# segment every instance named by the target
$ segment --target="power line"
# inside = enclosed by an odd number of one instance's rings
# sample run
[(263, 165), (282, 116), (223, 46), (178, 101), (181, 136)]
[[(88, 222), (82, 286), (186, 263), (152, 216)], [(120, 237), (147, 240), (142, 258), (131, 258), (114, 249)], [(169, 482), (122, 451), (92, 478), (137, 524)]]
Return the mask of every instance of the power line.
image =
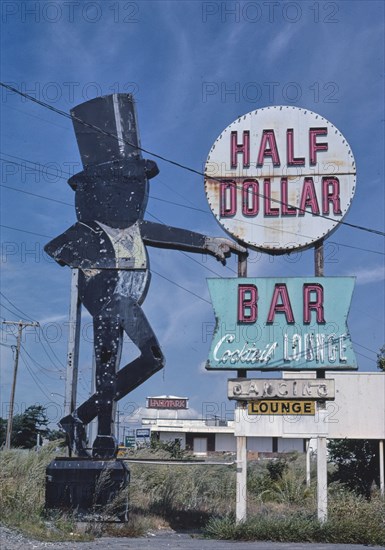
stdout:
[[(274, 227), (270, 229), (272, 230), (283, 234), (288, 234), (292, 235), (299, 236), (309, 239), (311, 239), (311, 237), (310, 236), (298, 234), (298, 232), (290, 232), (281, 228), (276, 228)], [(259, 224), (254, 221), (246, 220), (242, 219), (241, 221), (245, 224), (251, 225), (253, 226), (264, 227), (264, 224)], [(24, 166), (21, 164), (16, 162), (8, 161), (13, 164), (21, 166)], [(168, 187), (173, 192), (172, 188), (163, 182), (162, 183)], [(240, 220), (240, 219), (236, 217), (232, 219)], [(263, 196), (263, 195), (258, 194), (258, 196), (264, 197)], [(28, 162), (33, 163), (33, 161), (27, 161)], [(252, 193), (253, 195), (257, 195), (256, 193)], [(195, 209), (195, 207), (191, 207), (191, 209)], [(62, 179), (67, 179), (65, 178), (61, 176)], [(176, 193), (175, 189), (173, 193)], [(183, 196), (178, 193), (177, 194), (181, 196)], [(273, 202), (276, 199), (272, 199)], [(187, 201), (191, 203), (192, 205), (191, 201)], [(205, 213), (209, 214), (209, 212)], [(8, 162), (7, 159), (6, 162)]]
[(344, 244), (333, 241), (325, 241), (325, 243), (334, 244), (338, 246), (344, 247), (361, 251), (366, 252), (372, 253), (380, 255), (385, 255), (385, 253), (383, 252), (363, 248), (354, 246), (352, 245)]
[[(221, 276), (221, 275), (207, 266), (206, 266), (197, 260), (192, 256), (184, 252), (179, 250), (178, 252), (180, 253), (190, 260), (202, 267), (206, 269), (215, 275), (219, 277)], [(157, 217), (151, 213), (147, 210), (147, 212), (150, 216), (163, 225), (167, 225), (163, 222)], [(235, 273), (235, 270), (227, 266), (224, 267), (228, 268), (231, 271)]]
[[(67, 172), (63, 172), (63, 175), (56, 174), (48, 171), (45, 165), (38, 161), (32, 161), (16, 155), (14, 155), (0, 151), (0, 154), (19, 160), (23, 161), (25, 163), (33, 164), (43, 168), (43, 172), (53, 177), (57, 177), (62, 179), (66, 179), (66, 177), (72, 177), (73, 174)], [(9, 159), (1, 159), (7, 162), (24, 167), (26, 166), (23, 164), (8, 160)], [(77, 164), (81, 167), (80, 163), (73, 163), (73, 165)], [(38, 168), (30, 167), (36, 170)]]
[(355, 351), (356, 354), (372, 362), (376, 362), (376, 360), (365, 355), (357, 351)]
[[(175, 286), (187, 292), (200, 300), (205, 302), (211, 305), (211, 302), (203, 298), (197, 294), (188, 289), (165, 276), (159, 273), (154, 270), (152, 270), (153, 273), (166, 280)], [(63, 364), (57, 356), (52, 347), (48, 341), (45, 337), (44, 333), (41, 329), (40, 332), (42, 334), (50, 348), (53, 354), (59, 362), (61, 366), (65, 368)], [(32, 319), (14, 305), (1, 291), (0, 293), (16, 310), (17, 310), (21, 313), (27, 318)], [(52, 363), (52, 360), (47, 351), (42, 340), (39, 337), (39, 340), (48, 358)], [(59, 370), (63, 369), (59, 369), (53, 362), (53, 366)]]
[[(49, 239), (53, 239), (53, 236), (43, 235), (39, 233), (34, 232), (27, 230), (22, 229), (9, 226), (0, 223), (0, 227), (2, 227), (6, 229), (24, 233)], [(345, 247), (369, 253), (371, 253), (379, 255), (385, 255), (385, 253), (378, 251), (377, 251), (370, 249), (365, 249), (351, 245), (349, 245), (332, 241), (326, 241), (332, 244), (334, 244), (338, 246)]]
[[(332, 241), (326, 241), (326, 243), (329, 242), (330, 244), (334, 244), (338, 246), (350, 248), (369, 253), (372, 253), (380, 255), (385, 255), (385, 253), (378, 251), (377, 251), (370, 249), (366, 249), (345, 244)], [(42, 237), (49, 239), (53, 239), (53, 236), (43, 235), (42, 234), (23, 229), (13, 227), (2, 224), (0, 224), (0, 227), (11, 230), (24, 233)], [(47, 197), (44, 197), (51, 201), (53, 199), (48, 199)]]
[(6, 297), (4, 293), (0, 291), (0, 295), (17, 311), (25, 318), (32, 322), (38, 322), (34, 319), (33, 319), (19, 308), (10, 300)]
[[(76, 121), (86, 127), (91, 128), (97, 132), (113, 139), (121, 143), (124, 143), (154, 157), (167, 163), (216, 182), (220, 182), (220, 180), (212, 176), (209, 176), (203, 172), (187, 166), (158, 154), (152, 152), (125, 139), (106, 131), (75, 116), (67, 113), (45, 102), (31, 96), (7, 84), (0, 82), (0, 85), (35, 103), (56, 113), (72, 121)], [(385, 232), (340, 220), (339, 224), (344, 225), (359, 230), (383, 236), (385, 236)], [(277, 199), (270, 198), (271, 201), (280, 204), (284, 204), (300, 212), (306, 213), (306, 210), (283, 202)], [(313, 214), (317, 217), (320, 217), (335, 222), (335, 220), (329, 216), (321, 214)], [(256, 196), (263, 198), (266, 198), (262, 193), (252, 193)]]
[(368, 351), (377, 355), (378, 355), (379, 352), (366, 347), (361, 344), (357, 343), (359, 342), (352, 341), (353, 344), (363, 348), (364, 349)]
[[(191, 294), (197, 298), (208, 303), (211, 303), (200, 296), (194, 293), (190, 290), (186, 288), (165, 276), (164, 276), (157, 272), (153, 269), (151, 269), (152, 272), (164, 279), (165, 279), (176, 286), (185, 291)], [(27, 231), (24, 231), (24, 232), (29, 233), (36, 235), (38, 234)], [(10, 229), (14, 229), (18, 231), (22, 231), (23, 233), (23, 230), (18, 229), (14, 228), (10, 228)], [(0, 293), (3, 297), (9, 301), (1, 292)], [(5, 226), (0, 224), (0, 227), (8, 227), (6, 226)], [(43, 236), (47, 238), (51, 238), (53, 237), (47, 236)], [(44, 348), (43, 342), (41, 341), (43, 348)], [(49, 356), (46, 350), (45, 351), (49, 358)], [(44, 337), (44, 333), (42, 332), (42, 333)], [(6, 310), (7, 308), (6, 307), (4, 306)], [(206, 267), (208, 266), (204, 266), (202, 267)]]
[(152, 269), (151, 271), (160, 277), (166, 280), (172, 284), (185, 291), (191, 294), (202, 301), (203, 301), (211, 305), (211, 302), (205, 299), (191, 291), (180, 285), (174, 281)]
[(0, 227), (11, 230), (33, 235), (38, 236), (45, 238), (52, 239), (52, 236), (45, 235), (27, 230), (22, 229), (2, 224), (0, 224)]
[[(175, 206), (203, 213), (203, 214), (212, 216), (211, 212), (195, 207), (186, 205), (158, 197), (150, 196), (150, 199), (166, 203)], [(32, 193), (27, 191), (2, 184), (0, 186), (8, 189), (54, 202), (73, 207), (73, 204), (62, 201), (38, 194)], [(340, 243), (333, 241), (327, 241), (331, 244), (334, 244), (338, 246), (349, 248), (365, 252), (381, 255), (385, 255), (383, 252), (373, 250)], [(0, 154), (11, 156), (32, 164), (37, 164), (36, 162), (12, 155), (0, 152)], [(43, 236), (35, 233), (5, 226), (1, 226), (18, 231), (22, 231), (39, 236)], [(67, 181), (67, 177), (53, 174), (48, 174), (54, 176)], [(247, 220), (243, 220), (245, 223), (262, 226), (262, 224), (257, 224), (254, 222)], [(276, 230), (282, 233), (295, 234), (281, 229)], [(23, 166), (21, 163), (13, 162), (15, 165)], [(173, 192), (172, 188), (167, 185), (163, 182), (161, 182), (169, 188)], [(9, 161), (6, 159), (0, 159), (6, 162)], [(181, 194), (180, 197), (185, 198)], [(151, 213), (150, 215), (156, 219)], [(51, 236), (46, 238), (52, 238)]]
[(2, 309), (3, 308), (16, 317), (18, 317), (18, 314), (13, 311), (10, 311), (12, 310), (3, 304), (1, 304)]
[(191, 206), (195, 208), (195, 206), (193, 202), (187, 197), (179, 192), (164, 181), (162, 177), (157, 176), (157, 180), (156, 181), (160, 183), (164, 186), (174, 194), (177, 195), (184, 200), (186, 200)]
[[(20, 355), (20, 356), (28, 371), (31, 377), (35, 383), (36, 385), (48, 400), (51, 401), (51, 399), (44, 390), (43, 388), (43, 384), (41, 381), (37, 380), (31, 368), (28, 364), (26, 360), (23, 356), (24, 355)], [(49, 390), (44, 384), (44, 386), (49, 393)]]
[[(73, 207), (73, 205), (69, 203), (48, 197), (29, 192), (16, 188), (2, 184), (0, 184), (0, 187), (6, 188), (15, 191), (30, 195), (47, 200), (58, 203)], [(219, 274), (207, 266), (204, 265), (200, 262), (196, 260), (191, 256), (182, 251), (178, 251), (183, 255), (214, 274), (220, 276)], [(163, 225), (167, 225), (154, 215), (147, 210), (148, 215), (158, 221)], [(235, 273), (235, 270), (227, 266), (226, 267)]]
[[(55, 370), (51, 369), (49, 369), (40, 364), (36, 359), (34, 359), (23, 345), (21, 345), (21, 346), (24, 351), (29, 357), (31, 361), (35, 364), (35, 366), (43, 371), (44, 371), (57, 374), (61, 372), (64, 373), (64, 371), (62, 368), (60, 371), (56, 368)], [(47, 375), (46, 375), (47, 377), (49, 376)]]
[[(11, 300), (6, 297), (4, 293), (0, 291), (0, 295), (17, 311), (24, 317), (33, 322), (37, 322), (15, 305)], [(62, 367), (65, 368), (65, 367), (61, 361), (57, 356), (51, 345), (40, 326), (39, 326), (41, 334), (48, 345), (53, 355)], [(43, 340), (39, 337), (39, 341), (43, 348), (49, 360), (58, 370), (63, 370), (57, 367), (52, 359), (49, 355), (45, 347)]]
[[(68, 206), (73, 207), (73, 204), (58, 200), (53, 198), (38, 194), (32, 193), (27, 191), (2, 184), (0, 184), (0, 187), (6, 188), (10, 190), (37, 197), (46, 200), (62, 204)], [(385, 255), (385, 253), (378, 251), (341, 243), (333, 241), (326, 241), (327, 243), (332, 244), (339, 246), (357, 250), (365, 252), (370, 253), (381, 255)], [(201, 212), (208, 215), (212, 215), (210, 213), (201, 209), (195, 208), (168, 200), (150, 196), (150, 199), (161, 201), (165, 203), (184, 208)], [(34, 232), (1, 224), (0, 223), (0, 227), (3, 227), (7, 229), (52, 239), (52, 236), (44, 235)], [(147, 211), (148, 214), (156, 219), (155, 216)], [(289, 232), (281, 230), (287, 234)], [(67, 178), (62, 177), (63, 180)], [(251, 221), (246, 223), (252, 223)]]
[[(0, 184), (0, 187), (7, 188), (7, 189), (47, 200), (58, 203), (73, 207), (73, 204), (62, 201), (38, 194), (37, 194), (2, 184)], [(178, 251), (182, 254), (199, 265), (203, 267), (214, 274), (220, 276), (219, 274), (207, 266), (203, 265), (203, 264), (187, 254), (182, 251)], [(155, 219), (164, 225), (167, 225), (154, 215), (147, 210), (148, 215)], [(173, 203), (170, 201), (162, 201), (165, 202), (170, 202), (170, 204), (174, 204), (180, 206), (184, 206), (177, 203)], [(27, 161), (27, 159), (23, 159), (15, 156), (15, 158), (19, 158), (27, 162), (34, 162), (32, 161)], [(227, 266), (226, 267), (230, 270), (235, 273), (235, 270)], [(198, 210), (198, 209), (186, 206), (186, 207), (191, 209)], [(57, 176), (63, 179), (67, 179), (63, 176)], [(22, 165), (19, 163), (13, 163), (15, 164)], [(50, 236), (46, 238), (51, 238)], [(203, 210), (200, 211), (204, 212)]]
[(29, 117), (38, 119), (44, 122), (62, 129), (66, 131), (67, 131), (71, 130), (69, 128), (56, 123), (50, 120), (46, 119), (34, 114), (28, 112), (24, 110), (18, 109), (12, 106), (7, 103), (7, 108), (23, 114), (24, 115)]
[(49, 348), (52, 354), (56, 359), (61, 366), (61, 367), (57, 367), (50, 356), (49, 355), (45, 347), (45, 345), (43, 341), (39, 337), (39, 342), (40, 342), (47, 356), (52, 363), (58, 371), (62, 371), (63, 367), (65, 370), (65, 366), (63, 363), (58, 357), (53, 349), (51, 344), (48, 340), (40, 326), (39, 325), (40, 330), (39, 332), (43, 337)]
[(205, 210), (196, 207), (185, 205), (172, 201), (153, 196), (150, 195), (149, 199), (153, 200), (166, 203), (183, 208), (185, 208), (190, 210), (197, 211), (211, 216), (213, 215), (209, 212)]
[(12, 187), (4, 184), (0, 184), (0, 187), (32, 196), (42, 199), (49, 200), (49, 201), (72, 207), (74, 206), (73, 204), (69, 203), (56, 199), (42, 195), (34, 193), (17, 188)]

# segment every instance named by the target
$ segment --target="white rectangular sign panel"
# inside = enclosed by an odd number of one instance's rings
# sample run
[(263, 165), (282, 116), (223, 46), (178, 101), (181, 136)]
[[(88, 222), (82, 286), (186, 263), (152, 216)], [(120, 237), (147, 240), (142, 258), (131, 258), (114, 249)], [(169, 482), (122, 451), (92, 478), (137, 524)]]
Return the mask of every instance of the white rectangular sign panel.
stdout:
[[(335, 400), (326, 402), (323, 409), (317, 408), (315, 416), (290, 415), (286, 416), (270, 415), (249, 415), (247, 409), (238, 408), (235, 412), (235, 436), (260, 437), (309, 438), (322, 436), (332, 439), (385, 439), (385, 373), (352, 373), (331, 372), (326, 374), (327, 379), (335, 379)], [(293, 378), (301, 378), (299, 373), (291, 373)], [(284, 373), (285, 379), (289, 379), (289, 373)], [(308, 379), (310, 373), (306, 372), (304, 376)]]

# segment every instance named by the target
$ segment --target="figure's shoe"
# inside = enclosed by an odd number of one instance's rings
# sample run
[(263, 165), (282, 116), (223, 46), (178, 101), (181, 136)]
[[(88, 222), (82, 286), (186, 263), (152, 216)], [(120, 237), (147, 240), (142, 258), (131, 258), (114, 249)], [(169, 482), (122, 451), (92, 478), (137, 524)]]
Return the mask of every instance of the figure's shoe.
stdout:
[(67, 443), (69, 448), (70, 456), (74, 450), (79, 457), (91, 457), (87, 450), (87, 441), (86, 436), (85, 427), (81, 420), (74, 416), (70, 414), (60, 420), (59, 425), (66, 433), (67, 437)]
[(93, 445), (92, 454), (92, 458), (99, 458), (103, 459), (116, 458), (118, 449), (116, 440), (112, 435), (108, 436), (98, 435), (94, 441)]

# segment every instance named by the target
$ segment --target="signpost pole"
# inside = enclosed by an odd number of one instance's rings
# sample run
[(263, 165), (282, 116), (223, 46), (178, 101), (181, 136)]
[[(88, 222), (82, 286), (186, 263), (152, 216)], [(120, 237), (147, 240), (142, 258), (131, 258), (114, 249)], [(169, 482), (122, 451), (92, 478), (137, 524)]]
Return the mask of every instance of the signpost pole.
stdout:
[(246, 436), (236, 436), (237, 454), (236, 485), (236, 522), (239, 523), (245, 521), (247, 517), (247, 444), (247, 440)]
[(315, 276), (319, 276), (320, 277), (324, 276), (324, 254), (323, 239), (315, 244)]
[(379, 455), (380, 477), (380, 493), (382, 498), (384, 498), (385, 496), (385, 474), (384, 469), (385, 471), (384, 454), (384, 440), (380, 440), (379, 443)]
[[(246, 520), (247, 516), (247, 440), (246, 436), (236, 436), (236, 450), (237, 454), (236, 459), (237, 466), (236, 473), (236, 522), (239, 523)], [(242, 278), (247, 277), (247, 254), (238, 255), (238, 277)], [(238, 369), (237, 374), (238, 378), (247, 378), (247, 369)], [(244, 403), (237, 401), (236, 408), (238, 408), (241, 415), (244, 413)]]
[[(88, 425), (88, 446), (92, 448), (92, 446), (97, 434), (97, 418), (94, 418)], [(95, 384), (96, 376), (96, 367), (95, 352), (93, 351), (92, 361), (91, 384), (90, 392), (90, 396), (94, 394), (96, 390), (96, 382)]]
[[(320, 436), (317, 439), (317, 510), (318, 520), (323, 524), (327, 519), (327, 501), (328, 497), (327, 490), (327, 438)], [(315, 244), (315, 276), (320, 277), (324, 276), (324, 254), (323, 239)], [(325, 401), (318, 401), (318, 414), (325, 408)], [(325, 378), (325, 370), (317, 370), (317, 378), (321, 379)], [(320, 415), (320, 420), (324, 417)]]
[(327, 519), (327, 450), (327, 441), (326, 437), (318, 437), (317, 442), (317, 510), (318, 520), (323, 524)]
[(311, 481), (311, 454), (310, 439), (307, 439), (306, 444), (306, 483), (307, 487), (310, 487)]

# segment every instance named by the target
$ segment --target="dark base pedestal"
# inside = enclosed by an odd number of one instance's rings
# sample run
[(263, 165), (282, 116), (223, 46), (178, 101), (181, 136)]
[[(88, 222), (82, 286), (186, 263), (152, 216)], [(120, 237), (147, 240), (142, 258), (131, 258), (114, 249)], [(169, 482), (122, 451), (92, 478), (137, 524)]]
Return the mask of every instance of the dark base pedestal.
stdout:
[(48, 466), (46, 470), (46, 486), (45, 503), (47, 509), (65, 510), (82, 514), (102, 514), (108, 511), (110, 515), (115, 515), (122, 521), (127, 520), (128, 508), (128, 501), (121, 502), (117, 510), (109, 510), (109, 505), (120, 490), (128, 486), (130, 476), (129, 471), (124, 462), (115, 459), (109, 460), (100, 460), (85, 458), (56, 458)]

